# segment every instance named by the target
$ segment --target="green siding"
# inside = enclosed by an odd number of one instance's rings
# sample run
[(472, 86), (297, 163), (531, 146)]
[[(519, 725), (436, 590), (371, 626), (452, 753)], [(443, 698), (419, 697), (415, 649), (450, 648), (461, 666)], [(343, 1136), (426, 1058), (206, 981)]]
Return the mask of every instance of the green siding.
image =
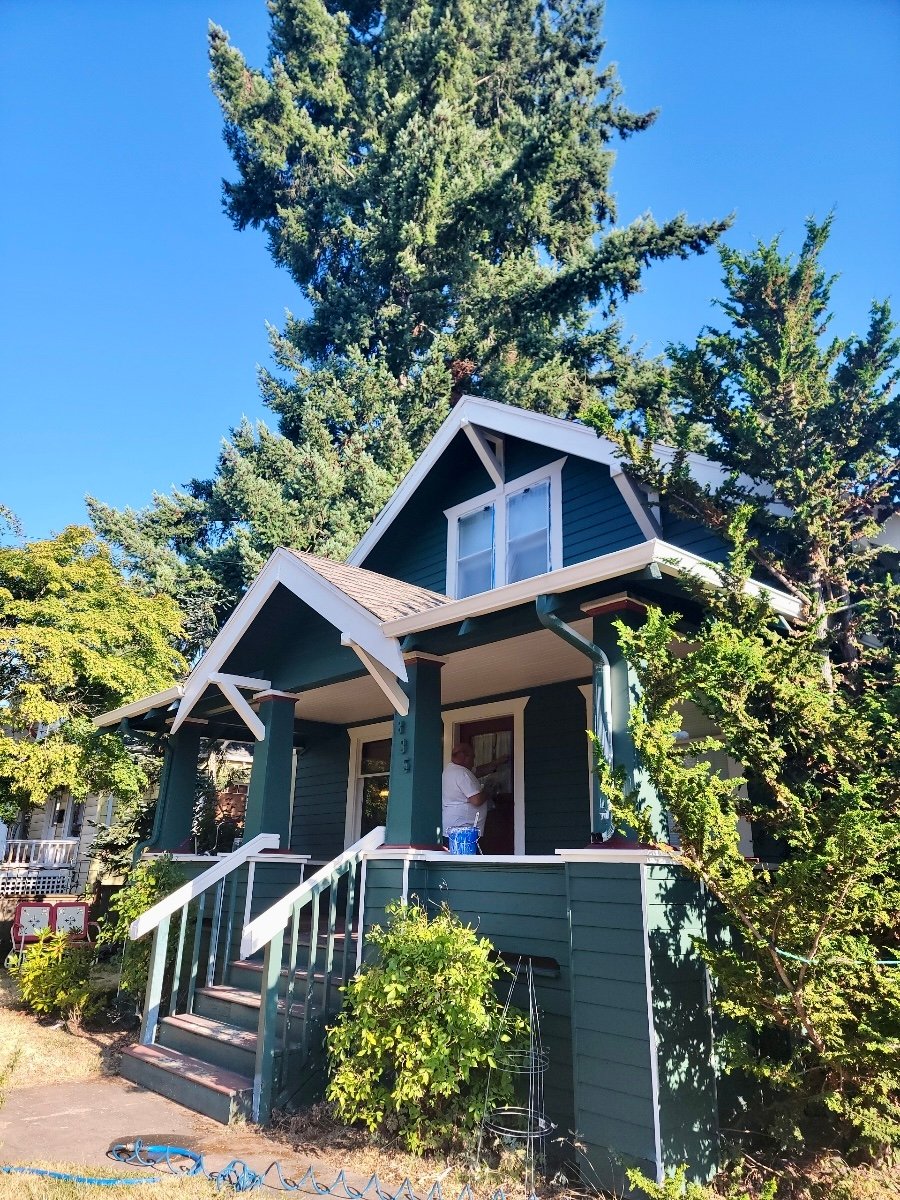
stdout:
[(525, 793), (525, 851), (529, 854), (553, 854), (557, 849), (587, 844), (590, 832), (590, 806), (587, 739), (587, 715), (585, 701), (576, 683), (570, 682), (533, 689), (524, 711)]
[(569, 457), (563, 469), (562, 477), (563, 495), (563, 566), (568, 566), (643, 542), (645, 538), (613, 480), (608, 467), (579, 458)]
[(718, 534), (708, 529), (698, 522), (685, 518), (677, 517), (663, 507), (662, 514), (662, 538), (680, 548), (715, 562), (724, 562), (728, 560), (729, 548), (725, 540)]
[(696, 1178), (710, 1178), (717, 1168), (718, 1123), (716, 1110), (717, 1092), (705, 968), (693, 946), (693, 938), (704, 935), (706, 927), (706, 902), (698, 885), (671, 866), (647, 866), (648, 931), (652, 972), (652, 1001), (658, 1047), (660, 1116), (664, 1164), (668, 1170), (683, 1162), (690, 1162)]
[(576, 1127), (585, 1146), (584, 1176), (622, 1194), (624, 1165), (638, 1166), (653, 1179), (656, 1175), (656, 1149), (654, 1124), (652, 1046), (649, 1024), (640, 865), (591, 863), (567, 863), (566, 873), (571, 924), (572, 1022), (574, 1033)]
[(349, 737), (345, 728), (334, 726), (332, 732), (317, 733), (309, 737), (306, 750), (298, 757), (295, 784), (293, 819), (291, 834), (291, 849), (298, 853), (305, 853), (316, 859), (330, 860), (342, 851), (344, 844), (349, 764)]

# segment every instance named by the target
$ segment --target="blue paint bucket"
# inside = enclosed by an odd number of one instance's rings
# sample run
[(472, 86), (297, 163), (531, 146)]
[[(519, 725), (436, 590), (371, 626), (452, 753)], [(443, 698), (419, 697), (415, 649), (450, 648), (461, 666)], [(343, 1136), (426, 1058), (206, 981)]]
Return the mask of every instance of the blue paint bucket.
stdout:
[(479, 833), (476, 826), (459, 826), (448, 830), (449, 853), (456, 855), (475, 855), (478, 851), (478, 841)]

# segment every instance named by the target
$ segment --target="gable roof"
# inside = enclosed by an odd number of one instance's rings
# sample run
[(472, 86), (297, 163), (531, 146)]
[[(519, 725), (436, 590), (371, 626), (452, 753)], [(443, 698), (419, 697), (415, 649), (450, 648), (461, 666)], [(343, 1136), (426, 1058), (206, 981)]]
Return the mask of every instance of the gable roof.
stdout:
[(362, 568), (338, 562), (306, 552), (290, 550), (293, 555), (381, 621), (390, 621), (420, 613), (449, 603), (448, 596)]
[[(362, 563), (404, 508), (422, 482), (459, 432), (477, 430), (514, 437), (608, 466), (614, 480), (647, 540), (661, 536), (661, 532), (638, 489), (625, 472), (623, 463), (614, 443), (579, 421), (555, 417), (466, 394), (454, 407), (347, 559), (348, 564), (357, 566)], [(720, 465), (697, 454), (689, 454), (687, 458), (692, 474), (702, 485), (719, 486), (727, 477), (727, 473)], [(661, 445), (654, 448), (660, 460), (664, 461), (675, 452)]]

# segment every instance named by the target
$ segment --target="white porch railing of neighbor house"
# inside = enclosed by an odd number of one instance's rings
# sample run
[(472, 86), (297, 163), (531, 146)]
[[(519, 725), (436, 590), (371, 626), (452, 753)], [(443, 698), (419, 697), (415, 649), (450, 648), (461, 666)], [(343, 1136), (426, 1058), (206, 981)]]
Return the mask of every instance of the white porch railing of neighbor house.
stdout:
[(0, 895), (59, 895), (68, 893), (78, 866), (79, 838), (67, 838), (63, 839), (9, 839), (0, 866)]

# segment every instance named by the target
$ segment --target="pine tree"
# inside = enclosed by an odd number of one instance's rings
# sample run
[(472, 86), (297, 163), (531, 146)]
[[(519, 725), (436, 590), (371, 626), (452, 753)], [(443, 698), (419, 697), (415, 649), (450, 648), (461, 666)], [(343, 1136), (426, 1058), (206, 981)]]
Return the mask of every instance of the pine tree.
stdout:
[(213, 87), (221, 104), (237, 177), (224, 185), (224, 208), (238, 229), (264, 228), (274, 260), (289, 270), (310, 310), (272, 335), (276, 368), (262, 373), (263, 398), (278, 418), (278, 433), (242, 425), (225, 445), (213, 481), (196, 481), (142, 513), (118, 514), (94, 502), (94, 521), (148, 580), (202, 593), (215, 622), (278, 541), (339, 556), (348, 552), (445, 416), (451, 401), (465, 390), (559, 415), (574, 415), (636, 366), (616, 324), (616, 306), (639, 288), (644, 269), (654, 261), (704, 251), (728, 222), (692, 226), (682, 215), (658, 224), (649, 214), (620, 228), (610, 185), (613, 141), (648, 128), (655, 113), (632, 114), (623, 104), (614, 66), (603, 65), (600, 0), (411, 0), (401, 5), (305, 0), (273, 0), (270, 55), (266, 71), (253, 70), (219, 27), (209, 31)]
[[(831, 284), (819, 261), (832, 222), (808, 222), (806, 242), (795, 260), (773, 242), (746, 254), (724, 249), (727, 326), (704, 331), (694, 346), (671, 347), (669, 368), (651, 391), (624, 397), (620, 429), (602, 412), (596, 416), (664, 504), (726, 534), (735, 549), (717, 590), (687, 578), (707, 613), (700, 628), (687, 633), (677, 616), (652, 609), (641, 630), (619, 629), (622, 643), (643, 687), (631, 726), (643, 765), (675, 819), (680, 846), (659, 845), (705, 884), (735, 935), (729, 945), (714, 937), (701, 948), (716, 977), (719, 1008), (739, 1023), (728, 1047), (731, 1063), (764, 1080), (767, 1109), (753, 1113), (792, 1155), (821, 1145), (877, 1155), (900, 1144), (900, 588), (898, 543), (878, 531), (900, 512), (900, 409), (895, 392), (900, 347), (887, 303), (873, 303), (865, 336), (827, 337)], [(799, 619), (789, 624), (746, 590), (752, 573), (791, 593), (803, 605)], [(621, 814), (648, 838), (661, 839), (621, 779), (606, 771), (603, 780)], [(766, 832), (774, 865), (746, 862), (738, 845), (737, 817)], [(686, 748), (676, 738), (686, 701), (700, 708), (719, 732)], [(727, 469), (721, 486), (699, 486), (690, 475), (690, 448), (701, 448)], [(744, 768), (741, 780), (711, 774), (706, 754), (724, 751)], [(647, 435), (664, 429), (679, 445), (675, 458), (662, 464)]]

